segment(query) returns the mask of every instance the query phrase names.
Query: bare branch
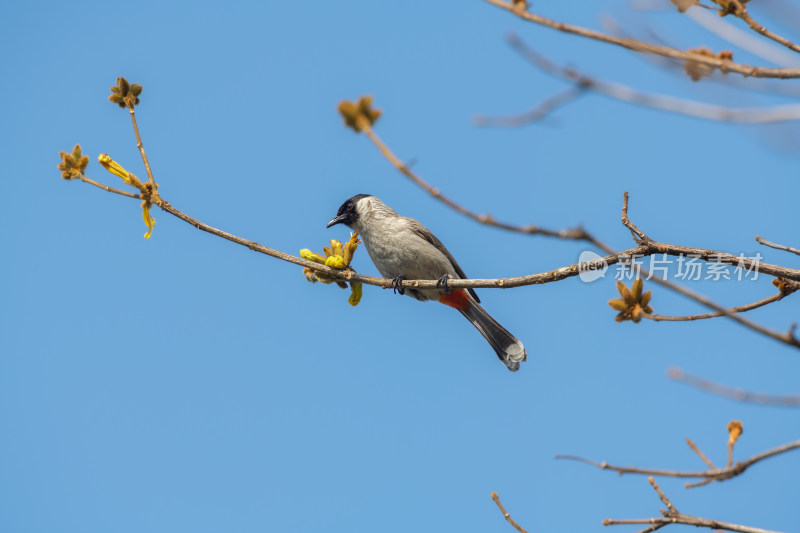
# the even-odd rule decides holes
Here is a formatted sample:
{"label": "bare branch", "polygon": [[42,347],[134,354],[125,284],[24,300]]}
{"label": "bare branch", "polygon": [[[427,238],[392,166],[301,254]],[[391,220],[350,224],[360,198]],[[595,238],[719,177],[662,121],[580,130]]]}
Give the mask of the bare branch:
{"label": "bare branch", "polygon": [[749,14],[743,1],[738,0],[727,0],[727,11],[746,22],[751,29],[763,36],[778,43],[795,52],[800,52],[800,46],[772,32],[754,20]]}
{"label": "bare branch", "polygon": [[677,509],[663,492],[652,476],[648,477],[648,481],[657,493],[662,502],[667,507],[669,512],[678,513]]}
{"label": "bare branch", "polygon": [[668,377],[675,380],[714,394],[739,401],[765,405],[795,407],[800,407],[800,395],[779,395],[751,392],[726,386],[689,374],[678,368],[671,368],[668,372]]}
{"label": "bare branch", "polygon": [[[649,251],[648,255],[655,253],[663,253],[670,255],[696,257],[703,260],[732,265],[739,268],[756,269],[760,272],[780,278],[787,278],[795,282],[800,281],[792,271],[800,274],[800,270],[777,267],[763,263],[757,263],[750,259],[725,253],[715,252],[711,255],[705,254],[703,250],[657,242],[648,237],[635,225],[631,222],[628,216],[628,195],[627,190],[624,194],[621,222],[631,231],[634,241],[642,247],[646,247]],[[786,333],[780,333],[750,321],[679,285],[674,285],[672,289],[706,306],[747,327],[781,342],[800,349],[800,340],[794,334],[795,326],[791,327]],[[778,274],[778,270],[783,270],[791,276],[785,276]]]}
{"label": "bare branch", "polygon": [[141,195],[114,188],[100,183],[88,177],[83,174],[79,174],[78,177],[81,181],[95,186],[109,192],[136,199],[141,199]]}
{"label": "bare branch", "polygon": [[128,107],[130,114],[137,142],[137,148],[139,149],[148,177],[149,181],[155,189],[156,185],[150,165],[144,149],[135,115],[134,107]]}
{"label": "bare branch", "polygon": [[786,67],[797,66],[799,57],[787,50],[767,41],[749,31],[727,21],[718,15],[718,11],[713,9],[707,10],[699,10],[689,9],[684,15],[705,29],[740,49],[775,65]]}
{"label": "bare branch", "polygon": [[492,491],[491,497],[498,507],[507,521],[518,531],[521,533],[527,533],[527,531],[523,528],[516,522],[513,519],[510,515],[505,509],[501,502],[497,493]]}
{"label": "bare branch", "polygon": [[733,72],[747,77],[778,78],[784,79],[800,77],[800,68],[776,68],[756,67],[734,63],[730,60],[694,52],[688,52],[669,47],[650,44],[633,39],[619,38],[577,26],[552,20],[519,8],[514,2],[507,2],[500,0],[484,0],[489,3],[506,10],[527,21],[564,32],[619,46],[637,52],[654,54],[685,62],[694,65],[700,65],[725,72]]}
{"label": "bare branch", "polygon": [[696,445],[690,438],[686,438],[686,442],[690,447],[701,459],[706,465],[713,470],[717,470],[717,468],[707,457]]}
{"label": "bare branch", "polygon": [[800,256],[800,249],[774,243],[767,240],[757,235],[755,238],[756,241],[763,245],[780,250],[786,251]]}
{"label": "bare branch", "polygon": [[667,506],[667,510],[660,510],[663,517],[646,519],[623,520],[607,519],[603,521],[603,525],[618,525],[649,524],[651,525],[638,533],[651,532],[668,525],[675,524],[683,524],[698,527],[704,527],[716,530],[723,530],[732,531],[740,533],[777,533],[777,532],[715,520],[707,519],[684,514],[679,512],[651,476],[648,480],[653,488],[657,493],[662,502]]}
{"label": "bare branch", "polygon": [[628,210],[629,194],[625,190],[624,194],[621,218],[622,223],[632,234],[634,241],[638,244],[647,241],[651,242],[651,239],[644,234],[636,225],[631,222],[628,216]]}
{"label": "bare branch", "polygon": [[[721,482],[739,476],[748,468],[754,464],[768,458],[796,449],[800,448],[800,439],[758,454],[744,461],[736,463],[726,468],[701,471],[681,471],[618,466],[603,462],[598,462],[577,456],[567,455],[556,455],[555,458],[581,462],[603,470],[610,470],[622,474],[633,474],[682,478],[702,478],[706,483],[714,481]],[[692,488],[687,483],[686,488]]]}
{"label": "bare branch", "polygon": [[713,318],[724,316],[729,316],[729,314],[746,312],[781,300],[788,294],[783,292],[778,293],[753,303],[726,309],[726,312],[715,312],[682,316],[673,316],[653,314],[642,314],[641,317],[655,321],[690,321]]}

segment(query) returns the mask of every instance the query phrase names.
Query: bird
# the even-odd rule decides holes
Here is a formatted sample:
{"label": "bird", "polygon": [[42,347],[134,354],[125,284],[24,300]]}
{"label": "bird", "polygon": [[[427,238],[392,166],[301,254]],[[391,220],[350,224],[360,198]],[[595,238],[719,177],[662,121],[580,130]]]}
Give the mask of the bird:
{"label": "bird", "polygon": [[[521,363],[528,358],[523,344],[494,319],[479,305],[480,301],[474,290],[461,288],[449,289],[447,283],[449,279],[467,279],[466,275],[453,256],[433,233],[415,219],[400,215],[375,196],[360,193],[345,201],[339,208],[335,217],[327,224],[327,229],[340,223],[348,226],[360,236],[370,257],[378,270],[384,277],[393,280],[392,288],[401,295],[405,294],[421,301],[436,301],[456,309],[471,322],[489,343],[505,366],[513,372],[518,370]],[[403,288],[401,284],[404,279],[421,280],[437,280],[437,289],[421,289]]]}

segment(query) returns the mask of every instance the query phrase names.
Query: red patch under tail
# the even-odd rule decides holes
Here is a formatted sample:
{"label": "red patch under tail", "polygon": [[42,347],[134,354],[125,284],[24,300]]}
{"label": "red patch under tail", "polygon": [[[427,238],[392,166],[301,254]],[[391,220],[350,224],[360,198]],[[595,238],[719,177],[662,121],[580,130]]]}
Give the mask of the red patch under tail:
{"label": "red patch under tail", "polygon": [[453,308],[463,311],[467,310],[470,306],[470,302],[467,293],[464,289],[452,289],[449,294],[442,294],[438,301]]}

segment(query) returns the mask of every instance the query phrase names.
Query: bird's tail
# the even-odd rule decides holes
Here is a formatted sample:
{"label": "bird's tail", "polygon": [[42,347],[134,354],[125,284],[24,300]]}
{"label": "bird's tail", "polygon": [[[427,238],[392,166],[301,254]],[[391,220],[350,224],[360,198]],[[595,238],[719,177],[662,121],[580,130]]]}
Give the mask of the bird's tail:
{"label": "bird's tail", "polygon": [[523,344],[495,320],[472,298],[462,289],[454,289],[448,294],[442,296],[439,301],[457,309],[474,325],[490,344],[501,361],[507,366],[510,371],[517,371],[521,362],[527,360],[527,354]]}

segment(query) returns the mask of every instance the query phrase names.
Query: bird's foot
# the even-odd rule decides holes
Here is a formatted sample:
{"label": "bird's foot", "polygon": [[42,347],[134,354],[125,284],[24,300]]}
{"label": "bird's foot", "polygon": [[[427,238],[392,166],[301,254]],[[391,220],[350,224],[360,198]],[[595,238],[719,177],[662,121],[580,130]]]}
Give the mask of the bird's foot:
{"label": "bird's foot", "polygon": [[449,276],[446,274],[440,278],[437,282],[436,284],[437,288],[441,288],[444,290],[445,294],[449,294],[450,292],[448,285]]}
{"label": "bird's foot", "polygon": [[402,296],[405,292],[405,288],[404,290],[401,285],[403,280],[404,280],[403,276],[397,276],[397,277],[393,279],[391,287],[393,289],[394,293],[398,293]]}

